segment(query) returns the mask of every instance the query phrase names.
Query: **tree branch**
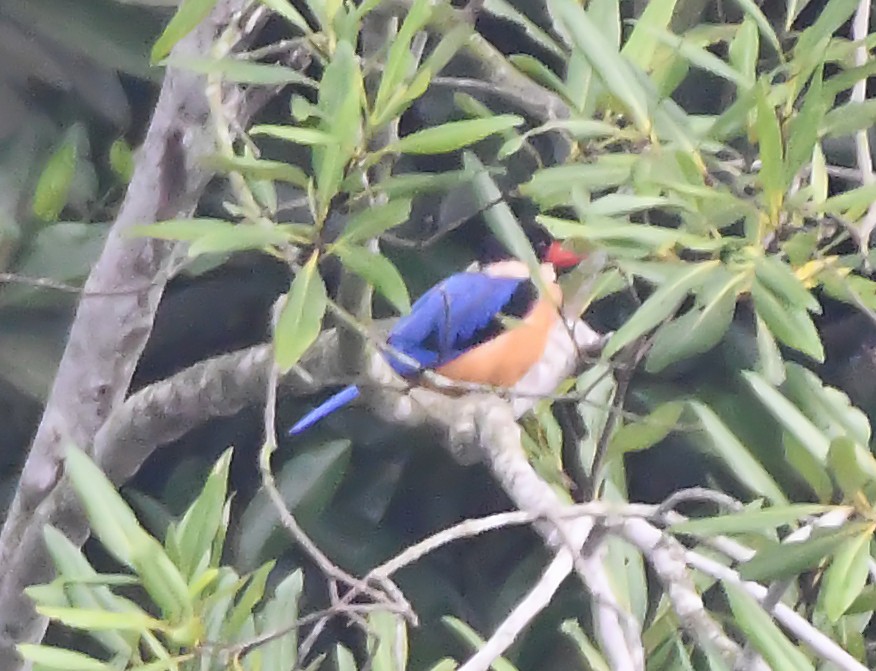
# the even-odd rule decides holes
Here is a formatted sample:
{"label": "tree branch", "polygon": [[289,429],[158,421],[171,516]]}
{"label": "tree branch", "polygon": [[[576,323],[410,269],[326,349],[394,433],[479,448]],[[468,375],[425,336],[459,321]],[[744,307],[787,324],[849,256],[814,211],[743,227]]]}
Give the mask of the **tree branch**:
{"label": "tree branch", "polygon": [[[11,671],[21,664],[14,647],[17,643],[40,640],[45,630],[46,620],[37,616],[22,590],[27,586],[50,578],[53,572],[42,542],[41,523],[47,519],[56,520],[72,540],[83,542],[88,528],[61,476],[64,448],[71,443],[87,449],[105,420],[123,404],[132,375],[152,327],[154,315],[177,254],[176,246],[160,240],[129,237],[125,231],[133,225],[192,213],[212,173],[202,165],[201,158],[213,150],[213,136],[207,124],[207,109],[202,76],[172,69],[166,75],[150,127],[139,155],[129,189],[102,253],[89,275],[42,419],[30,449],[12,505],[0,536],[0,613],[0,668]],[[176,55],[205,53],[220,30],[231,23],[247,6],[246,0],[223,0],[203,23],[173,49]],[[244,98],[238,97],[238,113],[244,114]]]}

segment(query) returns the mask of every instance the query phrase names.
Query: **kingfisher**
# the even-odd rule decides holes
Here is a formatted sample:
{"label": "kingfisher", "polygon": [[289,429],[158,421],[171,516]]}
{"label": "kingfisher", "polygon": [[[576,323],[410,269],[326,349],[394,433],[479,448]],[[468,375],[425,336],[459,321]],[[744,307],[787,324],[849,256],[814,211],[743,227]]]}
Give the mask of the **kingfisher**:
{"label": "kingfisher", "polygon": [[[552,329],[560,318],[562,292],[557,280],[557,273],[574,267],[584,258],[548,237],[542,229],[527,231],[539,261],[541,292],[526,263],[507,258],[483,265],[474,265],[465,271],[451,275],[428,290],[415,302],[409,314],[399,319],[391,329],[387,338],[388,349],[384,354],[391,367],[401,376],[410,379],[427,369],[452,380],[498,387],[512,387],[543,357]],[[350,385],[334,395],[300,419],[289,431],[289,435],[299,435],[327,416],[356,399],[361,394],[358,386]]]}

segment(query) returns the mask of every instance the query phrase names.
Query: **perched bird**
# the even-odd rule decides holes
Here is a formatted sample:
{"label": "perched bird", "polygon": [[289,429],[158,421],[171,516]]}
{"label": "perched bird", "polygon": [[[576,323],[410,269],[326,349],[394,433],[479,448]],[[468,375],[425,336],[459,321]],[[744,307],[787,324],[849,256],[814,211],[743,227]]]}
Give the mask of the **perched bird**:
{"label": "perched bird", "polygon": [[[562,293],[556,280],[557,271],[572,268],[582,260],[581,256],[548,239],[540,232],[530,235],[541,264],[539,268],[544,289],[541,295],[526,264],[518,260],[501,260],[454,274],[431,288],[416,301],[410,313],[398,320],[389,333],[387,341],[390,350],[385,355],[392,368],[402,376],[410,378],[427,369],[454,380],[510,388],[527,373],[542,357],[552,330],[559,318]],[[306,415],[289,430],[289,435],[298,435],[359,396],[359,387],[352,385],[343,389]]]}

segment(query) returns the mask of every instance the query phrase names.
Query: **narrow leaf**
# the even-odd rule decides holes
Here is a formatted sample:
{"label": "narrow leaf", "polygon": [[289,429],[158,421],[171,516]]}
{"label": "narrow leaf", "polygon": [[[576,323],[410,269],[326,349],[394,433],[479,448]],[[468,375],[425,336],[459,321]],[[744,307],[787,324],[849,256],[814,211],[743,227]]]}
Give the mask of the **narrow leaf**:
{"label": "narrow leaf", "polygon": [[767,88],[765,84],[761,84],[757,89],[757,116],[756,127],[758,138],[759,153],[761,161],[760,179],[766,198],[771,222],[776,223],[786,187],[784,179],[784,164],[783,149],[780,126],[773,107],[769,101]]}
{"label": "narrow leaf", "polygon": [[303,188],[307,186],[308,178],[304,171],[298,166],[279,161],[260,159],[249,156],[236,156],[230,157],[217,154],[204,159],[204,163],[211,168],[227,172],[234,171],[255,179],[266,179],[290,183]]}
{"label": "narrow leaf", "polygon": [[338,141],[332,135],[324,131],[312,128],[298,127],[282,125],[272,125],[267,124],[254,126],[250,131],[251,135],[265,135],[286,141],[301,145],[329,145],[334,144]]}
{"label": "narrow leaf", "polygon": [[708,276],[721,266],[717,260],[703,263],[685,264],[673,278],[659,287],[642,305],[627,322],[616,331],[607,344],[603,354],[607,357],[614,355],[632,341],[648,332],[674,313],[693,288],[703,283]]}
{"label": "narrow leaf", "polygon": [[394,265],[384,256],[360,246],[352,246],[344,244],[336,244],[332,249],[344,266],[364,279],[391,303],[400,313],[405,314],[411,310],[410,298],[403,278]]}
{"label": "narrow leaf", "polygon": [[769,499],[776,505],[787,504],[787,500],[782,490],[760,462],[752,456],[751,451],[743,444],[738,439],[711,408],[698,401],[691,401],[690,405],[707,435],[713,452],[727,464],[729,472],[733,474],[737,481],[752,492]]}
{"label": "narrow leaf", "polygon": [[673,401],[662,404],[646,416],[633,422],[624,425],[617,430],[611,438],[606,454],[612,457],[619,457],[630,452],[642,451],[651,447],[662,440],[675,429],[685,405],[679,401]]}
{"label": "narrow leaf", "polygon": [[75,133],[68,133],[60,146],[55,150],[46,163],[35,186],[32,204],[32,210],[35,216],[44,221],[51,221],[56,220],[67,203],[68,196],[75,174],[78,160],[77,141]]}
{"label": "narrow leaf", "polygon": [[731,606],[735,621],[743,631],[746,637],[762,655],[769,668],[775,671],[814,671],[813,666],[801,651],[796,648],[773,622],[770,616],[766,614],[759,604],[740,587],[724,582],[723,587]]}
{"label": "narrow leaf", "polygon": [[823,607],[832,623],[836,623],[842,617],[864,589],[868,577],[870,557],[870,545],[874,528],[870,527],[863,532],[845,541],[836,551],[832,562],[825,574],[821,597]]}
{"label": "narrow leaf", "polygon": [[154,65],[167,56],[175,45],[209,15],[217,0],[182,0],[176,12],[154,44],[151,51],[151,61]]}
{"label": "narrow leaf", "polygon": [[378,237],[388,230],[405,222],[410,215],[412,200],[408,198],[399,198],[380,205],[363,209],[348,220],[343,232],[336,242],[340,245],[345,244],[350,245],[355,244]]}
{"label": "narrow leaf", "polygon": [[764,534],[769,530],[796,524],[807,517],[823,514],[832,508],[826,506],[811,504],[790,504],[772,508],[751,510],[714,517],[692,519],[674,524],[670,527],[673,532],[709,536],[721,534],[746,534],[751,533]]}
{"label": "narrow leaf", "polygon": [[292,283],[276,325],[274,335],[274,344],[276,361],[281,370],[285,372],[297,362],[319,335],[323,317],[327,304],[327,296],[326,289],[318,269],[319,254],[315,251],[307,262],[296,275]]}
{"label": "narrow leaf", "polygon": [[781,423],[787,432],[796,438],[817,461],[823,464],[826,460],[830,445],[828,438],[794,405],[783,395],[758,374],[746,370],[742,375],[756,395],[777,421]]}
{"label": "narrow leaf", "polygon": [[42,669],[48,669],[60,671],[112,671],[115,667],[79,652],[64,649],[50,646],[29,644],[21,644],[17,648],[20,655],[28,661],[38,665]]}
{"label": "narrow leaf", "polygon": [[840,529],[817,534],[805,541],[788,543],[776,543],[762,549],[752,558],[739,567],[740,576],[745,580],[764,581],[795,577],[804,571],[814,568],[835,551],[845,541],[851,536],[861,531],[861,524],[854,524]]}
{"label": "narrow leaf", "polygon": [[292,4],[289,0],[258,0],[264,5],[283,17],[292,24],[297,27],[305,33],[310,33],[312,32],[310,27],[304,18]]}
{"label": "narrow leaf", "polygon": [[317,83],[313,80],[294,68],[277,64],[258,63],[237,58],[227,58],[213,59],[206,57],[182,56],[173,56],[164,61],[165,65],[208,75],[220,75],[224,81],[234,83],[256,85],[264,85],[301,84],[313,88],[317,88]]}
{"label": "narrow leaf", "polygon": [[289,241],[289,236],[281,229],[273,225],[265,226],[258,224],[239,224],[228,230],[215,232],[202,235],[191,244],[188,250],[188,257],[194,258],[200,255],[210,253],[216,254],[253,249],[262,249],[268,247],[282,245]]}
{"label": "narrow leaf", "polygon": [[760,281],[755,281],[752,287],[752,295],[757,313],[777,339],[786,345],[799,351],[819,362],[824,362],[824,349],[819,335],[811,319],[804,308],[787,305]]}
{"label": "narrow leaf", "polygon": [[135,237],[140,236],[169,240],[193,241],[208,234],[229,232],[235,228],[236,224],[225,220],[209,218],[192,218],[190,219],[176,219],[159,222],[153,224],[135,225],[128,227],[124,233]]}
{"label": "narrow leaf", "polygon": [[409,134],[388,146],[386,151],[413,154],[438,154],[451,152],[473,144],[493,134],[499,133],[522,124],[524,119],[516,115],[500,115],[496,117],[449,122]]}
{"label": "narrow leaf", "polygon": [[548,8],[560,28],[570,39],[576,50],[583,54],[599,77],[605,88],[621,102],[632,117],[638,129],[647,134],[651,129],[648,105],[648,95],[640,85],[631,65],[606,39],[587,13],[573,0],[548,0]]}

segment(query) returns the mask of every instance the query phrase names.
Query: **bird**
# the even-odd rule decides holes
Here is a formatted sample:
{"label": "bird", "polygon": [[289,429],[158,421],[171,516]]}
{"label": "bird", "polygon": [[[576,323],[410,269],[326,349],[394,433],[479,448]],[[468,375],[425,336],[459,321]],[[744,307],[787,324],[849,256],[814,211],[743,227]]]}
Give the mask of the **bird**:
{"label": "bird", "polygon": [[[574,268],[584,257],[549,238],[543,229],[526,230],[540,262],[539,269],[542,292],[524,261],[506,258],[482,265],[476,265],[448,277],[425,292],[413,305],[410,312],[398,320],[388,334],[384,355],[395,372],[406,378],[414,378],[427,369],[455,381],[510,388],[540,360],[548,343],[549,334],[560,317],[562,293],[557,281],[557,273]],[[302,417],[288,432],[290,436],[300,435],[329,415],[353,401],[360,395],[359,386],[349,385]]]}

